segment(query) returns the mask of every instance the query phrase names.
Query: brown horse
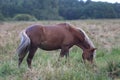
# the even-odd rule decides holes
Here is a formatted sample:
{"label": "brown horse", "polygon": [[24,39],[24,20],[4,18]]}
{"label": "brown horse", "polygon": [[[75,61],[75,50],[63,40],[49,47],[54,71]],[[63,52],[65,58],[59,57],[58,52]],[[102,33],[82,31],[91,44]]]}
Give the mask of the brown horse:
{"label": "brown horse", "polygon": [[27,53],[28,51],[29,53],[27,59],[27,63],[29,68],[31,68],[31,62],[34,55],[37,49],[40,48],[44,50],[48,50],[48,51],[52,50],[61,49],[60,56],[61,57],[63,57],[65,55],[67,59],[67,56],[69,56],[69,49],[74,45],[75,45],[81,48],[83,51],[82,57],[84,61],[87,60],[92,63],[93,61],[94,56],[95,52],[95,48],[92,42],[83,30],[81,29],[76,28],[69,24],[65,23],[60,23],[62,24],[59,24],[52,26],[33,25],[21,32],[21,42],[17,50],[19,58],[19,62],[18,65],[19,67],[23,59]]}

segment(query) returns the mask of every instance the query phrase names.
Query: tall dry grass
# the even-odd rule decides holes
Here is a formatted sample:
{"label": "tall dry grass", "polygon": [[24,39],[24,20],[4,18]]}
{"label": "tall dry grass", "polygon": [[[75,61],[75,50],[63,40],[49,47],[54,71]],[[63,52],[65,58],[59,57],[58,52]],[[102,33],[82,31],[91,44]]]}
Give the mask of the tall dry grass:
{"label": "tall dry grass", "polygon": [[[114,62],[114,59],[120,60],[119,58],[120,36],[120,20],[78,20],[76,21],[47,21],[27,22],[6,22],[0,23],[0,80],[111,80],[111,79],[108,73],[110,72],[109,69],[110,62],[108,62],[108,58],[113,60]],[[82,58],[81,57],[81,49],[74,47],[71,49],[70,56],[70,62],[69,64],[65,64],[63,59],[60,63],[56,63],[57,60],[59,55],[59,51],[47,52],[42,50],[38,50],[33,60],[32,67],[33,65],[33,69],[31,70],[27,70],[27,65],[25,60],[24,60],[20,69],[17,68],[17,60],[18,58],[16,53],[16,49],[20,41],[19,34],[21,31],[29,26],[34,24],[53,25],[62,22],[66,22],[71,24],[75,26],[73,27],[79,27],[83,29],[86,32],[93,42],[98,49],[97,51],[96,60],[97,67],[95,70],[88,65],[87,66],[82,63],[81,62]],[[117,66],[113,65],[112,69],[113,68],[119,68],[118,64]],[[112,49],[114,48],[118,50],[116,50]],[[114,72],[114,70],[111,71]],[[117,52],[112,52],[115,51]]]}

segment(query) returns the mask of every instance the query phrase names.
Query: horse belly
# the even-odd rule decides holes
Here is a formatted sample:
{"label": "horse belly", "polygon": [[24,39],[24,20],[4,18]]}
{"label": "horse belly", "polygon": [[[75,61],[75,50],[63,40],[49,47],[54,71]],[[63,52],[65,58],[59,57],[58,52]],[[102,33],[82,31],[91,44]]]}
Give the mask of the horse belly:
{"label": "horse belly", "polygon": [[[54,50],[61,49],[62,46],[69,46],[70,47],[74,45],[74,41],[73,37],[69,38],[71,37],[67,37],[65,36],[62,40],[59,36],[59,39],[58,37],[56,41],[54,38],[54,41],[50,40],[51,41],[46,41],[42,42],[40,46],[39,47],[44,50]],[[69,36],[68,34],[67,36]]]}
{"label": "horse belly", "polygon": [[53,50],[60,49],[62,45],[63,41],[61,37],[60,36],[58,37],[47,38],[46,40],[42,41],[39,47],[44,50]]}
{"label": "horse belly", "polygon": [[62,46],[67,45],[72,45],[73,41],[73,37],[71,33],[67,30],[65,29],[67,28],[61,27],[56,27],[52,28],[45,28],[44,31],[44,35],[41,37],[44,37],[42,41],[43,42],[41,42],[39,47],[42,49],[47,50],[52,50],[61,49]]}
{"label": "horse belly", "polygon": [[54,42],[54,44],[43,42],[42,42],[39,47],[40,48],[44,50],[49,50],[47,51],[52,50],[56,50],[61,48],[61,45],[59,44],[55,44]]}

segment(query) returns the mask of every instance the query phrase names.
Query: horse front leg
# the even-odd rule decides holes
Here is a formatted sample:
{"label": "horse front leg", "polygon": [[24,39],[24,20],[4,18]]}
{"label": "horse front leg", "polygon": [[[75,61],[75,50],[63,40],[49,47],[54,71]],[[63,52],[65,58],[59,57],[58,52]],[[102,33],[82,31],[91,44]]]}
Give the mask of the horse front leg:
{"label": "horse front leg", "polygon": [[83,52],[82,56],[83,62],[86,63],[86,59],[87,61],[85,54]]}
{"label": "horse front leg", "polygon": [[31,68],[31,63],[34,55],[37,49],[37,47],[34,47],[30,48],[30,51],[28,55],[27,60],[28,68],[32,69]]}
{"label": "horse front leg", "polygon": [[63,46],[61,50],[60,55],[58,60],[59,62],[61,58],[65,56],[67,60],[69,56],[69,47],[67,46]]}

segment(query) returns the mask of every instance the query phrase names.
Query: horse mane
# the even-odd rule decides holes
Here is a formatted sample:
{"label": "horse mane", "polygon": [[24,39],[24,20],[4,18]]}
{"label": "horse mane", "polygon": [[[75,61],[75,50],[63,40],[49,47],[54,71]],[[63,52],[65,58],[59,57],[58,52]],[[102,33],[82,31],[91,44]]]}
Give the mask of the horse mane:
{"label": "horse mane", "polygon": [[89,37],[88,36],[83,29],[79,28],[77,28],[81,31],[81,33],[82,31],[85,36],[85,41],[89,43],[91,47],[95,48],[95,47],[93,43]]}
{"label": "horse mane", "polygon": [[[87,44],[91,45],[89,46],[95,48],[94,44],[93,43],[86,33],[85,32],[84,30],[78,27],[77,29],[78,29],[83,33],[85,37],[85,41],[89,43]],[[64,25],[69,28],[71,28],[69,27],[75,28],[73,25],[67,22],[68,23],[61,23],[58,25]]]}

